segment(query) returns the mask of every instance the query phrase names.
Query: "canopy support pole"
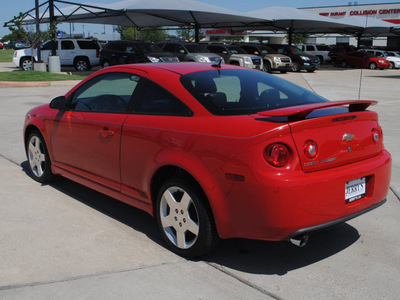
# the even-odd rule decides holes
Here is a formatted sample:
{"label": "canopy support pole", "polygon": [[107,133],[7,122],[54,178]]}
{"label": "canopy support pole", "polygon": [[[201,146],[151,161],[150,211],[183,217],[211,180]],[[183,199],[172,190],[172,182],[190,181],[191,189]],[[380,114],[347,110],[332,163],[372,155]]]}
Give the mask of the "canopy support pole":
{"label": "canopy support pole", "polygon": [[36,44],[37,48],[38,60],[39,63],[42,62],[41,58],[40,41],[40,27],[39,10],[39,0],[35,0],[35,7],[36,25],[37,42]]}
{"label": "canopy support pole", "polygon": [[[54,23],[52,22],[55,22],[54,9],[54,0],[49,0],[49,7],[50,21],[50,25]],[[54,32],[51,33],[52,46],[52,56],[56,56],[56,43],[53,42],[56,40],[56,33]],[[51,29],[51,26],[50,27]]]}

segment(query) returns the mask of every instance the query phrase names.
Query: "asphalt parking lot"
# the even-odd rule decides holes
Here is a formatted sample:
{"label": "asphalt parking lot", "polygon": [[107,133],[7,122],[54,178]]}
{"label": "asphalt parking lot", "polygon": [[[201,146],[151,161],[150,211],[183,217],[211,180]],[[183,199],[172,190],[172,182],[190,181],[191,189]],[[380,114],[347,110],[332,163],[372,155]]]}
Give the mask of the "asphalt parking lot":
{"label": "asphalt parking lot", "polygon": [[[400,114],[400,70],[366,70],[325,67],[314,73],[292,73],[276,75],[301,85],[331,100],[347,100],[360,98],[378,100],[379,104],[370,109],[378,111],[384,132],[384,141],[393,158],[392,181],[386,204],[360,217],[312,235],[306,247],[300,248],[286,242],[266,242],[237,239],[222,241],[215,252],[198,261],[186,260],[169,252],[159,233],[156,222],[145,213],[63,178],[51,185],[41,185],[31,179],[25,172],[27,166],[22,139],[22,129],[25,113],[30,109],[68,91],[75,82],[58,83],[45,87],[0,88],[0,192],[0,299],[398,299],[400,294],[400,199],[400,127],[398,121]],[[9,70],[9,64],[0,64],[0,70]]]}

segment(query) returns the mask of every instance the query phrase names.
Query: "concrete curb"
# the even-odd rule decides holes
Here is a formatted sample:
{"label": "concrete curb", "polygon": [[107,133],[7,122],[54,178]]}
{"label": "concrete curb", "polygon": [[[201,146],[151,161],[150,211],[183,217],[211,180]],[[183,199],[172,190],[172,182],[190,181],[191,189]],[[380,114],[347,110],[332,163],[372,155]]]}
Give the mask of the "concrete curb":
{"label": "concrete curb", "polygon": [[73,86],[80,82],[80,80],[67,80],[63,81],[0,81],[0,88],[5,88],[30,87],[34,87],[55,86]]}

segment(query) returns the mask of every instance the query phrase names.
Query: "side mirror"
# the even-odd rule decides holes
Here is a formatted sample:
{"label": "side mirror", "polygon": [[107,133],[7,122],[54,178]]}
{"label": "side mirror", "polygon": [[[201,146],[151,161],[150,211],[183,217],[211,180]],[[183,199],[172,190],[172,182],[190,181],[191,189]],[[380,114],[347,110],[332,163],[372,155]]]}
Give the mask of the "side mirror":
{"label": "side mirror", "polygon": [[50,102],[50,108],[64,110],[66,109],[67,100],[66,100],[65,96],[59,96],[55,98]]}

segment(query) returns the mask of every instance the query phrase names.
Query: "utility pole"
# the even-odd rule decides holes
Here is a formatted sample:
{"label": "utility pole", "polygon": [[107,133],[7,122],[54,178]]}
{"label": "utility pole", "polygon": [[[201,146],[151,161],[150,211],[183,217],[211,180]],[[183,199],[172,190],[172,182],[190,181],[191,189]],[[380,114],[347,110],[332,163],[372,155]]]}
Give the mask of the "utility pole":
{"label": "utility pole", "polygon": [[[53,0],[49,0],[49,8],[50,20],[50,24],[52,24],[55,22],[54,11],[54,2]],[[55,40],[56,42],[56,32],[52,32],[51,34],[52,46],[52,56],[56,56],[56,45],[57,47]],[[50,28],[52,27],[51,25]]]}

